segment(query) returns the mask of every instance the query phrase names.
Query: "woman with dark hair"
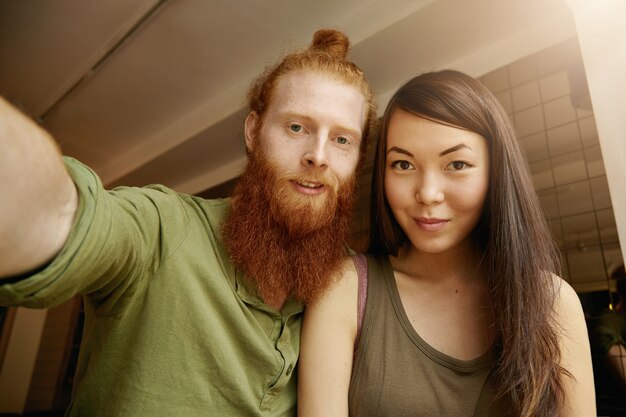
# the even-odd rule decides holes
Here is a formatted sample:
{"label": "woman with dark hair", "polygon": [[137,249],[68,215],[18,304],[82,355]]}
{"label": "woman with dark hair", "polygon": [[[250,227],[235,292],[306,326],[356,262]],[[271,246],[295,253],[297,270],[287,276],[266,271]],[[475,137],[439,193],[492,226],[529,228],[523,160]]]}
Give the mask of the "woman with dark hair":
{"label": "woman with dark hair", "polygon": [[343,275],[329,291],[307,308],[302,332],[298,407],[300,416],[557,416],[595,416],[594,390],[588,337],[578,296],[560,277],[559,254],[554,245],[513,128],[497,99],[478,81],[462,73],[448,70],[416,76],[397,91],[385,111],[375,157],[369,253],[346,261]]}

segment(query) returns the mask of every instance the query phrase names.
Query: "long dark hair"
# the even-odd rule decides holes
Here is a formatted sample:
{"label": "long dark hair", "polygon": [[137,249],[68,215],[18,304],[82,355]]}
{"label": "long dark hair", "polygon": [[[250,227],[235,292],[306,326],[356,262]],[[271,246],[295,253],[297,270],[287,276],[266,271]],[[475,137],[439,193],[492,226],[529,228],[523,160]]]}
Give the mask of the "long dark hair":
{"label": "long dark hair", "polygon": [[564,391],[561,379],[566,372],[559,364],[561,354],[558,341],[558,326],[555,320],[554,304],[556,292],[551,273],[560,274],[560,257],[550,233],[530,176],[526,161],[506,113],[494,95],[476,79],[457,71],[446,70],[423,74],[412,79],[399,89],[391,99],[384,114],[374,163],[369,252],[377,254],[397,255],[399,248],[408,242],[406,236],[394,218],[385,196],[384,181],[388,126],[392,114],[397,108],[440,123],[468,130],[480,135],[487,140],[490,157],[489,189],[481,218],[472,235],[483,251],[482,266],[486,274],[491,312],[497,331],[498,362],[496,371],[499,395],[509,397],[518,414],[522,416],[548,416],[557,415],[564,402]]}

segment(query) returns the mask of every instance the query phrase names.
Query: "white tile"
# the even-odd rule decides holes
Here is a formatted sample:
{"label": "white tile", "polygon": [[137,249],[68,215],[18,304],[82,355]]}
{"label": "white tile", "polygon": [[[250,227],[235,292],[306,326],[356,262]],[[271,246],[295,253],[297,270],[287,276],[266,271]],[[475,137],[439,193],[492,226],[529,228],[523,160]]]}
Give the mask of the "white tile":
{"label": "white tile", "polygon": [[580,249],[572,250],[567,252],[567,259],[572,283],[582,283],[606,280],[605,268],[601,249],[598,245],[594,247],[581,247]]}
{"label": "white tile", "polygon": [[506,113],[509,114],[513,113],[513,107],[511,95],[511,90],[507,89],[495,94],[494,94],[498,100],[505,110]]}
{"label": "white tile", "polygon": [[582,245],[586,247],[600,244],[600,240],[596,220],[595,213],[590,212],[578,215],[568,216],[561,218],[561,223],[565,249],[574,249],[579,247]]}
{"label": "white tile", "polygon": [[606,173],[600,146],[599,145],[587,148],[584,151],[585,160],[587,165],[587,170],[589,177],[594,177],[604,175],[606,175]]}
{"label": "white tile", "polygon": [[535,190],[541,190],[553,187],[554,183],[551,164],[549,160],[544,160],[542,161],[534,162],[529,164]]}
{"label": "white tile", "polygon": [[509,77],[510,85],[513,86],[518,85],[523,83],[537,78],[537,75],[534,57],[535,56],[531,55],[516,61],[509,65]]}
{"label": "white tile", "polygon": [[572,63],[568,69],[568,73],[570,85],[571,100],[575,108],[580,109],[583,111],[592,111],[592,104],[585,72],[582,61]]}
{"label": "white tile", "polygon": [[513,104],[513,108],[518,111],[541,104],[541,96],[539,90],[539,84],[535,79],[533,81],[528,82],[512,88],[511,92]]}
{"label": "white tile", "polygon": [[596,211],[596,215],[601,239],[603,243],[619,243],[618,233],[614,214],[613,209],[605,209]]}
{"label": "white tile", "polygon": [[558,99],[544,103],[545,121],[547,129],[562,125],[576,120],[576,113],[574,108],[571,103],[569,96],[565,96]]}
{"label": "white tile", "polygon": [[549,157],[547,140],[545,131],[542,131],[536,134],[520,138],[519,140],[529,162],[533,162],[546,159]]}
{"label": "white tile", "polygon": [[554,174],[554,182],[558,185],[563,185],[587,179],[586,166],[582,151],[570,153],[564,155],[552,158],[552,163]]}
{"label": "white tile", "polygon": [[581,60],[577,39],[572,37],[571,39],[542,50],[535,54],[536,60],[537,71],[540,76],[555,72],[566,68],[573,59]]}
{"label": "white tile", "polygon": [[568,75],[566,71],[561,71],[544,77],[539,80],[541,91],[541,96],[544,102],[569,94],[570,90]]}
{"label": "white tile", "polygon": [[562,126],[548,130],[547,134],[550,152],[550,156],[556,156],[581,149],[582,145],[579,134],[578,125],[575,121]]}
{"label": "white tile", "polygon": [[593,206],[591,192],[589,183],[587,180],[562,186],[556,188],[559,212],[561,216],[565,216],[582,213],[593,210]]}
{"label": "white tile", "polygon": [[548,219],[558,219],[559,213],[557,199],[555,191],[552,189],[548,189],[544,190],[538,190],[537,193],[539,197],[540,202],[545,214]]}
{"label": "white tile", "polygon": [[594,116],[593,109],[591,109],[589,110],[580,108],[576,108],[577,117],[580,119],[587,118],[585,117]]}
{"label": "white tile", "polygon": [[592,146],[599,143],[596,125],[594,117],[587,117],[589,118],[581,119],[578,121],[581,137],[582,142],[584,147]]}
{"label": "white tile", "polygon": [[624,266],[624,260],[619,242],[614,242],[603,245],[603,249],[605,264],[607,267],[607,276],[611,274],[619,267]]}
{"label": "white tile", "polygon": [[515,113],[515,125],[519,136],[526,136],[537,133],[545,129],[544,116],[542,106],[536,106],[531,108]]}
{"label": "white tile", "polygon": [[588,116],[588,114],[592,109],[591,99],[587,90],[581,92],[581,91],[573,89],[571,95],[571,101],[574,108],[576,109],[577,117],[580,118]]}
{"label": "white tile", "polygon": [[486,74],[482,77],[482,81],[485,86],[494,93],[499,92],[509,87],[508,74],[507,67],[505,66],[490,72]]}
{"label": "white tile", "polygon": [[605,176],[589,179],[593,197],[593,202],[596,210],[601,209],[607,208],[611,208],[612,204],[607,180]]}

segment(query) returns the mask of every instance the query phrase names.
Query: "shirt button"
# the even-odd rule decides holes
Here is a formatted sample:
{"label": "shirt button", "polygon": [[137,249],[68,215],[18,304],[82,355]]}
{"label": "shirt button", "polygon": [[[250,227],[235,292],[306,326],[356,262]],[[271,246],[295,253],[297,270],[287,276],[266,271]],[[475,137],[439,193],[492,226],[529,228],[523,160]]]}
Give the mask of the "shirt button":
{"label": "shirt button", "polygon": [[287,369],[286,374],[288,376],[292,373],[293,369],[293,364],[290,364]]}

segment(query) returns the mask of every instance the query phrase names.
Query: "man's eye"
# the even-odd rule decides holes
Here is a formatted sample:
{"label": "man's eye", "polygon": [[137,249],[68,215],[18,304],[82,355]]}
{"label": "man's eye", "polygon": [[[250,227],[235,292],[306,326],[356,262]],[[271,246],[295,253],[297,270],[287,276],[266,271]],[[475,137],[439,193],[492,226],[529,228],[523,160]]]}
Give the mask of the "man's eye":
{"label": "man's eye", "polygon": [[292,132],[298,133],[302,131],[302,126],[298,124],[291,124],[289,127]]}

